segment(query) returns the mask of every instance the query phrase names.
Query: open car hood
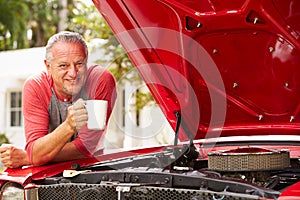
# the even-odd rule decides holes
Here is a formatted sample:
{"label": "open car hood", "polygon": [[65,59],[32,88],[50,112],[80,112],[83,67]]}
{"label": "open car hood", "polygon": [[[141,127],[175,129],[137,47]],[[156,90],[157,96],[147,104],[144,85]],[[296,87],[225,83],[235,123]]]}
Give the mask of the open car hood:
{"label": "open car hood", "polygon": [[181,140],[191,140],[178,143],[176,139],[173,145],[167,145],[106,153],[98,157],[51,164],[37,167],[28,166],[18,169],[7,169],[0,174],[0,195],[16,193],[27,199],[179,199],[271,199],[285,200],[300,199],[300,148],[299,144],[300,78],[299,32],[300,28],[300,0],[122,0],[94,0],[94,3],[109,24],[143,78],[169,122]]}
{"label": "open car hood", "polygon": [[180,140],[217,137],[222,136],[245,135],[295,134],[299,132],[300,88],[300,38],[300,2],[296,0],[203,0],[199,1],[185,0],[92,0],[107,21],[139,72],[174,130],[177,124],[181,126],[178,130]]}

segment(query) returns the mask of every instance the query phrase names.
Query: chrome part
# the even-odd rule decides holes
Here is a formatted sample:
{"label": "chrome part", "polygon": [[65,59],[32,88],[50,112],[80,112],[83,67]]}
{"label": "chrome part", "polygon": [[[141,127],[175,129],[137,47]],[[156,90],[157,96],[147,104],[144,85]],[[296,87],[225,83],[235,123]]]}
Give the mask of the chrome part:
{"label": "chrome part", "polygon": [[37,188],[33,188],[31,189],[26,189],[25,192],[25,199],[28,200],[39,200],[38,194],[38,190]]}

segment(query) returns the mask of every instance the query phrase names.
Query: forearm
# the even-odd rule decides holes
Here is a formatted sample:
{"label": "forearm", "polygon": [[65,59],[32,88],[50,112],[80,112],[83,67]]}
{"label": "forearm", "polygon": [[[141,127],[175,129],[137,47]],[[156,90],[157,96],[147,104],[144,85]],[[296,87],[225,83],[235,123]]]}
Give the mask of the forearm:
{"label": "forearm", "polygon": [[75,130],[65,122],[64,122],[53,131],[45,136],[38,139],[35,142],[32,149],[32,164],[35,165],[41,165],[53,160],[57,156],[67,143],[75,132]]}
{"label": "forearm", "polygon": [[68,142],[61,150],[52,161],[54,162],[58,162],[70,160],[85,158],[87,158],[87,156],[80,152],[72,142]]}

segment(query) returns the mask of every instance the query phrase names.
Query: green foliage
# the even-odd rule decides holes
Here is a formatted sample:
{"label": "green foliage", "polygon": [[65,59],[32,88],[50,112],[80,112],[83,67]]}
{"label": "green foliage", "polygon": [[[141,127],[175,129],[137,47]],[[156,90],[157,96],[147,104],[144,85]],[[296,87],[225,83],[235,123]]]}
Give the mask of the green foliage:
{"label": "green foliage", "polygon": [[4,133],[0,133],[0,145],[6,143],[7,144],[11,142],[9,140]]}
{"label": "green foliage", "polygon": [[26,3],[27,2],[16,0],[0,0],[0,50],[8,50],[18,48],[22,48],[26,47],[26,42],[27,42],[26,38],[27,34],[26,29],[27,31],[27,21],[29,14],[29,9]]}
{"label": "green foliage", "polygon": [[[31,47],[44,46],[47,40],[51,35],[55,33],[57,29],[57,25],[59,20],[57,16],[57,11],[60,9],[58,5],[58,0],[51,0],[53,1],[45,0],[0,0],[0,51],[3,50],[18,49]],[[29,40],[27,37],[28,30],[32,30],[32,38]]]}
{"label": "green foliage", "polygon": [[44,46],[49,37],[56,32],[58,21],[57,13],[58,5],[58,1],[36,0],[31,0],[27,2],[29,7],[31,8],[31,14],[30,18],[28,22],[28,28],[32,30],[32,37],[30,46],[33,47]]}
{"label": "green foliage", "polygon": [[149,104],[149,102],[153,102],[154,101],[153,97],[150,92],[145,93],[140,91],[139,89],[136,94],[136,104],[135,102],[136,111],[138,112],[144,108],[145,106]]}
{"label": "green foliage", "polygon": [[79,33],[84,36],[85,40],[89,42],[91,39],[98,38],[107,39],[113,34],[111,30],[105,21],[97,10],[95,6],[89,6],[79,1],[77,1],[73,3],[75,4],[70,4],[68,8],[69,10],[69,17],[67,27],[68,30],[74,31]]}

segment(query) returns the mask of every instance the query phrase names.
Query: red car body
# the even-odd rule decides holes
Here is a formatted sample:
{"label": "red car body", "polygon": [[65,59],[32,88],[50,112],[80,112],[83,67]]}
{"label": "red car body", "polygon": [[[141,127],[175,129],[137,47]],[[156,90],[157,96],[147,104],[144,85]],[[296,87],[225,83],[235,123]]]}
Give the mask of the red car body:
{"label": "red car body", "polygon": [[[212,156],[218,155],[223,156],[247,155],[248,157],[287,151],[291,163],[286,164],[294,169],[289,171],[289,177],[298,173],[300,150],[300,52],[300,2],[296,0],[205,0],[198,1],[188,0],[93,0],[94,4],[110,26],[142,77],[176,134],[179,140],[185,144],[193,144],[198,152],[196,160],[207,161]],[[132,156],[145,156],[154,152],[162,152],[177,145],[176,141],[174,146],[162,146],[104,155],[97,158],[66,162],[39,167],[28,167],[21,169],[9,169],[0,175],[3,183],[9,181],[18,183],[29,189],[37,181],[60,174],[64,170],[71,169],[74,163],[84,167],[100,162],[107,162]],[[300,184],[295,177],[295,181],[268,196],[258,195],[257,199],[300,199]],[[260,171],[256,169],[255,173],[279,171],[284,169],[271,168]],[[174,162],[185,170],[187,166]],[[268,176],[265,181],[273,178]],[[248,174],[254,171],[246,170]]]}

